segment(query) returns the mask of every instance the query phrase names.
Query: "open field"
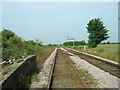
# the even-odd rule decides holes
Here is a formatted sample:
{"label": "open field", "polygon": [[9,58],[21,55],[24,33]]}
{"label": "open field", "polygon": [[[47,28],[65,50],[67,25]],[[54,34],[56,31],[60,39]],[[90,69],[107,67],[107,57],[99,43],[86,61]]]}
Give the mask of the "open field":
{"label": "open field", "polygon": [[103,44],[99,45],[97,46],[99,47],[87,49],[86,50],[75,47],[74,48],[74,49],[85,52],[91,54],[102,57],[108,59],[112,60],[117,62],[120,62],[120,61],[118,61],[118,57],[120,57],[120,50],[119,52],[118,47],[120,44]]}

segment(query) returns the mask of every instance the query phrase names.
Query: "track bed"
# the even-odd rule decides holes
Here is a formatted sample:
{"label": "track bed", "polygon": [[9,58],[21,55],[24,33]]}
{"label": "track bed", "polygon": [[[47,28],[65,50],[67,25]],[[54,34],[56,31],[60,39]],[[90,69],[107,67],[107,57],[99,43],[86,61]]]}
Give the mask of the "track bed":
{"label": "track bed", "polygon": [[110,73],[111,74],[120,78],[120,66],[119,65],[111,64],[110,62],[102,60],[103,59],[100,59],[93,57],[90,56],[79,52],[77,52],[71,49],[63,48],[74,54],[79,56],[81,58],[94,65],[95,66],[96,66]]}
{"label": "track bed", "polygon": [[71,65],[68,57],[64,52],[59,49],[58,48],[58,53],[56,58],[55,67],[53,73],[53,77],[51,83],[51,88],[86,88],[86,87],[80,78],[78,74]]}

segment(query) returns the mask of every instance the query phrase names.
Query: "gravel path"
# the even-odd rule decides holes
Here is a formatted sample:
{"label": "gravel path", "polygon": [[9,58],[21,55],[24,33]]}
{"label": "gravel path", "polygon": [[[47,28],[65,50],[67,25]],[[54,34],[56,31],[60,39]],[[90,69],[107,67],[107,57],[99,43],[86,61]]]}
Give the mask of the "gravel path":
{"label": "gravel path", "polygon": [[57,51],[57,47],[52,53],[48,59],[47,59],[43,65],[43,67],[41,71],[38,75],[37,80],[31,84],[31,88],[47,88],[49,81],[50,74],[53,63],[53,61],[55,57]]}
{"label": "gravel path", "polygon": [[[112,75],[107,72],[104,71],[97,67],[96,67],[93,65],[84,60],[77,56],[71,53],[68,54],[71,56],[69,56],[71,60],[75,63],[75,67],[76,66],[78,70],[83,69],[87,70],[94,78],[94,79],[98,80],[99,85],[98,83],[97,87],[100,88],[119,88],[118,80],[120,80],[120,79],[119,79],[116,77]],[[66,53],[66,50],[62,48],[60,49],[64,50]]]}

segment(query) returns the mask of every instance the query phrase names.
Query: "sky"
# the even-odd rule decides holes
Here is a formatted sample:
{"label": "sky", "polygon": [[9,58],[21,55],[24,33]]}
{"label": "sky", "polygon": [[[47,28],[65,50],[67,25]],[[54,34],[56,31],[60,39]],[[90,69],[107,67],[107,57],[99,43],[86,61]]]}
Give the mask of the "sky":
{"label": "sky", "polygon": [[85,40],[87,43],[89,33],[87,33],[87,29],[86,28],[87,24],[91,19],[98,18],[102,18],[102,20],[104,24],[109,31],[108,33],[110,37],[107,41],[114,42],[118,42],[118,3],[116,2],[3,2],[2,5],[2,28],[5,29],[9,29],[14,32],[19,36],[25,39],[26,40],[33,40],[38,39],[42,41],[44,45],[45,44],[50,44],[48,43],[55,44],[59,44],[64,42],[67,41],[67,36],[74,37],[75,40],[80,40],[78,41]]}

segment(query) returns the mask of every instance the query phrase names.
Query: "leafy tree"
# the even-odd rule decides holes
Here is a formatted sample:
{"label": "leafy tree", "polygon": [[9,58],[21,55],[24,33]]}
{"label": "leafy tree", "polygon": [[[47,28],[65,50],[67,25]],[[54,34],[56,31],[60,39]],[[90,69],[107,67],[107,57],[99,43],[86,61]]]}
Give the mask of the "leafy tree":
{"label": "leafy tree", "polygon": [[58,44],[53,44],[53,46],[58,46]]}
{"label": "leafy tree", "polygon": [[19,37],[14,36],[14,37],[9,38],[6,42],[8,46],[6,46],[10,48],[15,47],[13,48],[17,47],[16,48],[22,47],[23,43],[22,44],[22,39]]}
{"label": "leafy tree", "polygon": [[12,37],[14,37],[15,33],[12,32],[12,31],[5,29],[3,29],[2,33],[1,31],[2,35],[2,47],[5,48],[8,46],[7,40]]}
{"label": "leafy tree", "polygon": [[15,34],[15,33],[9,30],[5,29],[3,29],[2,34],[2,35],[5,39],[9,39],[9,38],[14,36]]}
{"label": "leafy tree", "polygon": [[106,44],[106,42],[103,42],[103,44]]}
{"label": "leafy tree", "polygon": [[35,40],[35,41],[38,45],[42,46],[42,44],[43,42],[38,39]]}
{"label": "leafy tree", "polygon": [[52,44],[48,44],[48,46],[52,46]]}
{"label": "leafy tree", "polygon": [[108,41],[107,44],[110,44],[110,41]]}
{"label": "leafy tree", "polygon": [[107,33],[109,30],[107,30],[105,26],[104,26],[102,21],[100,20],[102,19],[97,18],[99,19],[93,19],[88,22],[90,23],[88,23],[86,28],[87,28],[89,35],[88,39],[89,37],[88,43],[88,47],[92,48],[95,47],[103,41],[108,39],[109,37]]}
{"label": "leafy tree", "polygon": [[[82,45],[86,45],[85,41],[83,40],[81,41],[74,41],[74,45],[77,46]],[[69,41],[71,42],[64,42],[63,45],[66,46],[73,46],[73,41]]]}
{"label": "leafy tree", "polygon": [[73,42],[71,41],[69,42],[64,42],[63,45],[66,46],[73,46]]}
{"label": "leafy tree", "polygon": [[[24,40],[20,37],[19,37],[13,32],[9,30],[5,29],[3,29],[0,33],[0,41],[1,39],[2,36],[2,43],[0,42],[0,43],[2,50],[2,60],[9,59],[17,59],[24,55],[27,55],[34,54],[39,51],[41,47],[40,46],[42,45],[40,41],[34,42],[36,41],[31,40],[27,41]],[[1,59],[1,55],[0,57]]]}

